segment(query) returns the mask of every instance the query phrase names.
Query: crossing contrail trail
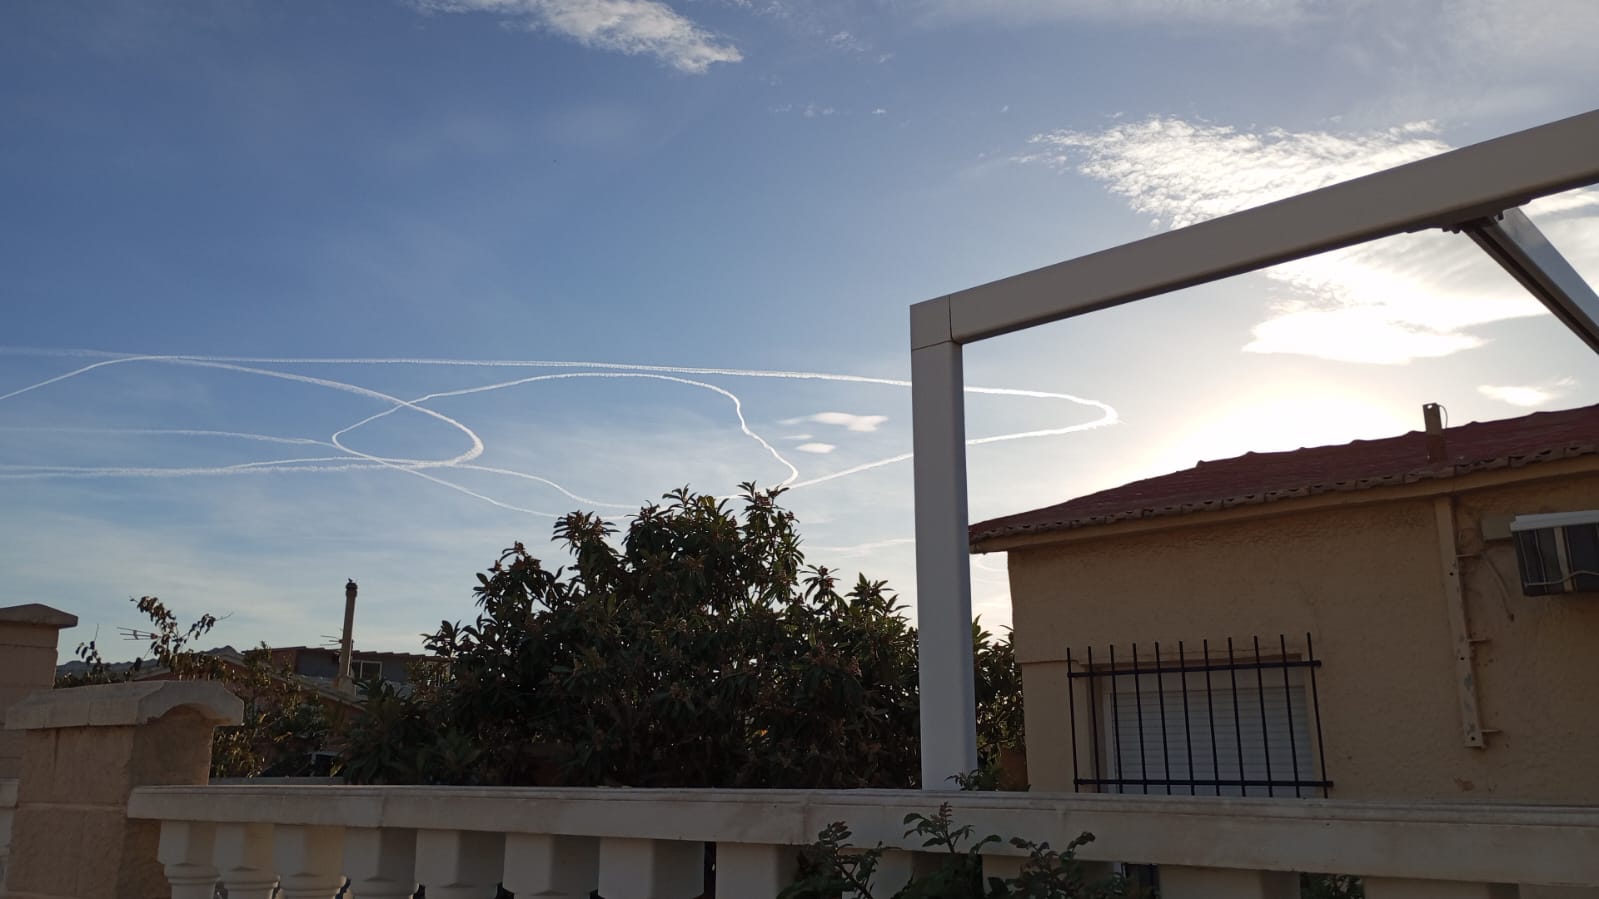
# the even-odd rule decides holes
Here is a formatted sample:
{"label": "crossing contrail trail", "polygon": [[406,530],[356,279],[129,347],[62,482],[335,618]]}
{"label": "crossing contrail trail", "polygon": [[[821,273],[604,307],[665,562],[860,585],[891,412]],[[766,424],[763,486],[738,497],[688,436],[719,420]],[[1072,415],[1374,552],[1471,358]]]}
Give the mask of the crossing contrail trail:
{"label": "crossing contrail trail", "polygon": [[[433,475],[426,470],[474,471],[541,483],[580,503],[619,509],[634,507],[580,496],[552,480],[524,472],[473,464],[486,451],[482,439],[467,425],[422,404],[437,400],[506,389],[533,383],[588,378],[645,379],[676,383],[713,392],[731,401],[740,430],[789,472],[779,485],[796,490],[910,460],[913,453],[898,454],[805,480],[796,466],[748,424],[740,397],[726,388],[684,375],[832,382],[910,388],[909,380],[824,372],[657,365],[593,361],[408,358],[230,356],[186,354],[122,354],[96,350],[0,348],[0,354],[98,358],[100,360],[0,395],[0,402],[114,365],[142,362],[211,368],[296,382],[357,395],[386,404],[387,408],[334,432],[328,440],[193,429],[138,428],[121,430],[131,433],[218,437],[323,447],[340,450],[342,456],[261,460],[216,467],[48,466],[0,465],[0,479],[71,477],[176,477],[284,472],[328,472],[388,469],[415,476],[501,508],[544,517],[558,517],[553,513],[514,505]],[[347,382],[257,367],[263,365],[395,365],[578,370],[536,375],[454,390],[431,393],[409,400]],[[353,449],[342,440],[356,429],[400,411],[415,412],[453,427],[467,437],[469,448],[455,456],[439,459],[412,459],[382,456]],[[1104,402],[1063,393],[1030,389],[969,386],[964,389],[972,394],[1065,401],[1100,410],[1100,418],[1066,426],[971,438],[968,446],[1047,437],[1109,426],[1120,421],[1115,409]]]}
{"label": "crossing contrail trail", "polygon": [[[496,368],[570,368],[796,380],[814,380],[902,387],[913,386],[910,380],[823,372],[656,365],[594,361],[530,360],[481,360],[411,357],[380,358],[366,357],[307,357],[219,356],[186,354],[131,356],[96,350],[46,350],[0,347],[0,354],[27,355],[53,355],[87,357],[110,356],[116,357],[91,367],[118,361],[184,359],[236,364],[355,365],[405,365]],[[1101,424],[1115,423],[1120,418],[1115,409],[1102,401],[1056,392],[1027,389],[965,386],[966,393],[1064,400],[1099,409],[1105,418]],[[1,400],[77,374],[72,372],[0,397]]]}
{"label": "crossing contrail trail", "polygon": [[[537,382],[587,378],[613,378],[617,379],[636,378],[678,383],[708,390],[726,397],[731,401],[742,432],[768,451],[777,461],[790,471],[789,477],[782,482],[783,487],[798,479],[799,471],[773,446],[750,428],[743,412],[741,399],[726,389],[705,382],[651,372],[611,371],[573,372],[534,376],[475,387],[429,394],[411,401],[417,403],[440,399],[493,391]],[[339,436],[399,410],[397,406],[370,416],[335,433],[335,444]]]}

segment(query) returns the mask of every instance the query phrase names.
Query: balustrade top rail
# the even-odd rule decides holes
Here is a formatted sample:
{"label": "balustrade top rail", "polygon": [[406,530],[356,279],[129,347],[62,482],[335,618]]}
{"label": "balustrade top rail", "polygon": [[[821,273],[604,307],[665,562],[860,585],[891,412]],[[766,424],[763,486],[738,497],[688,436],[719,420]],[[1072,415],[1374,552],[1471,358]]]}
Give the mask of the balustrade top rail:
{"label": "balustrade top rail", "polygon": [[[1495,804],[1475,802],[1401,802],[1120,796],[1083,794],[884,791],[677,790],[314,786],[141,787],[132,793],[129,817],[170,821],[254,823],[465,831],[798,846],[810,842],[830,822],[845,821],[856,844],[920,850],[921,837],[905,837],[904,815],[911,812],[931,813],[940,801],[951,804],[957,825],[972,824],[977,835],[1017,836],[1059,847],[1086,829],[1098,838],[1078,852],[1086,860],[1283,871],[1322,871],[1402,878],[1564,885],[1599,884],[1599,807],[1555,804]],[[1019,854],[1007,844],[991,844],[994,854]]]}

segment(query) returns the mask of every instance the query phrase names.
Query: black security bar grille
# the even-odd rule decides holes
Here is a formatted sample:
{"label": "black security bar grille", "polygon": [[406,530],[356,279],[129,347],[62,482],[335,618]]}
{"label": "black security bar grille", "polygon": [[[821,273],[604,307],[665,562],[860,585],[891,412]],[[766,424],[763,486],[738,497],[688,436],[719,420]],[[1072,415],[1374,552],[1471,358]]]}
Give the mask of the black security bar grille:
{"label": "black security bar grille", "polygon": [[[1086,685],[1087,709],[1079,709],[1078,689],[1067,690],[1073,745],[1073,775],[1077,790],[1228,796],[1282,796],[1327,795],[1332,783],[1327,777],[1316,682],[1317,661],[1309,633],[1302,654],[1290,654],[1285,637],[1280,634],[1276,654],[1263,655],[1258,636],[1249,648],[1236,649],[1230,637],[1223,651],[1203,640],[1196,654],[1180,640],[1174,657],[1157,642],[1141,656],[1137,642],[1119,653],[1114,645],[1097,655],[1090,646],[1086,659],[1075,658],[1068,648],[1067,660],[1073,685]],[[1079,734],[1080,718],[1086,719],[1088,734]]]}

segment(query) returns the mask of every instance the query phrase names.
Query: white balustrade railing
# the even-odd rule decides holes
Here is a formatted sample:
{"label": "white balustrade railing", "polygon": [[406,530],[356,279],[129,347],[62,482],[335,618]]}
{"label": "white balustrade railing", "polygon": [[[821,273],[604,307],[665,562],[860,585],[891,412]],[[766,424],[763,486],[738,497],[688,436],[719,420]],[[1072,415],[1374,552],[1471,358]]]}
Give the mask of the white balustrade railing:
{"label": "white balustrade railing", "polygon": [[[693,899],[713,888],[718,899],[770,899],[792,878],[797,851],[830,822],[847,822],[857,846],[887,845],[877,896],[892,895],[893,882],[919,867],[920,836],[905,837],[904,815],[951,803],[957,825],[971,824],[979,837],[991,833],[1063,845],[1085,830],[1097,838],[1078,852],[1083,861],[1158,864],[1163,899],[1298,897],[1296,871],[1361,875],[1370,899],[1517,896],[1578,895],[1599,887],[1599,808],[1554,805],[1143,797],[1077,794],[393,787],[207,786],[138,788],[132,795],[129,816],[162,821],[159,855],[177,899],[209,899],[219,881],[235,899],[266,899],[277,884],[284,899],[332,896],[346,877],[356,899],[401,899],[424,885],[428,899],[491,899],[497,883],[517,896],[587,899],[593,889],[606,899]],[[1015,869],[1019,851],[1007,844],[990,844],[994,870]],[[716,844],[714,884],[705,882],[705,843]]]}
{"label": "white balustrade railing", "polygon": [[17,804],[18,787],[19,781],[12,779],[0,780],[0,891],[3,891],[6,877],[7,864],[9,857],[14,811]]}

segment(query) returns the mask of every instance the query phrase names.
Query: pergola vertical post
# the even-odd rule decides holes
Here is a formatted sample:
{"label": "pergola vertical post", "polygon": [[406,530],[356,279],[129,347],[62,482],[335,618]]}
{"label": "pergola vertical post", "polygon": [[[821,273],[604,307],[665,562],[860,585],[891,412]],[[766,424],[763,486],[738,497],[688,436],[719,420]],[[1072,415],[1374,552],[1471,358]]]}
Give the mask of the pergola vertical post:
{"label": "pergola vertical post", "polygon": [[973,643],[969,556],[962,350],[951,334],[948,298],[918,304],[911,309],[913,429],[921,758],[922,789],[955,789],[950,776],[977,768]]}

